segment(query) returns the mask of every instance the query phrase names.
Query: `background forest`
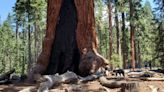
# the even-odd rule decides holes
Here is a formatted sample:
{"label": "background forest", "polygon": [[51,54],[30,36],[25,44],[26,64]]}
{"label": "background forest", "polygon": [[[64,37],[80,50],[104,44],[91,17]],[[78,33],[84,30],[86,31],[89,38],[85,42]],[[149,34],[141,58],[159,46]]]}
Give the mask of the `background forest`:
{"label": "background forest", "polygon": [[[132,59],[131,52],[134,52],[134,59],[136,68],[140,68],[148,64],[154,67],[164,68],[164,0],[153,0],[156,6],[153,10],[148,0],[144,4],[142,0],[95,0],[95,14],[96,30],[99,40],[99,52],[108,59],[110,63],[112,63],[113,67],[126,68],[130,68]],[[17,0],[13,8],[13,12],[9,13],[7,19],[0,24],[0,73],[4,72],[13,68],[15,68],[17,73],[24,74],[35,64],[37,59],[42,49],[42,43],[46,29],[46,22],[47,4],[46,0]],[[131,47],[132,42],[134,42],[134,48]]]}

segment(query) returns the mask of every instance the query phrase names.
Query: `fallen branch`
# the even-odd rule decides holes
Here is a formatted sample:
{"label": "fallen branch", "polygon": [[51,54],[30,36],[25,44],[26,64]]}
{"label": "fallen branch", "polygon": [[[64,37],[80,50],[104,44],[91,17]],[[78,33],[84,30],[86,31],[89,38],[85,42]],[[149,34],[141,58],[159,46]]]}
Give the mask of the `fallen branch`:
{"label": "fallen branch", "polygon": [[110,88],[121,88],[121,92],[140,92],[138,91],[139,89],[138,90],[139,85],[138,82],[133,81],[133,82],[128,81],[124,80],[109,80],[104,77],[100,77],[100,79],[99,79],[102,86],[104,86]]}
{"label": "fallen branch", "polygon": [[141,80],[148,81],[164,81],[164,78],[140,78]]}
{"label": "fallen branch", "polygon": [[86,77],[82,77],[79,81],[79,83],[84,83],[90,81],[92,81],[101,77],[104,76],[104,73],[95,73],[97,74],[90,75]]}
{"label": "fallen branch", "polygon": [[42,77],[44,77],[46,81],[41,83],[39,87],[37,92],[46,92],[55,85],[58,85],[62,83],[72,83],[77,82],[78,77],[75,73],[71,72],[70,73],[69,71],[61,75],[55,74],[57,75],[46,75]]}
{"label": "fallen branch", "polygon": [[118,81],[114,80],[110,80],[106,79],[103,75],[103,77],[100,77],[99,80],[101,84],[102,85],[109,88],[117,88],[122,87],[120,86],[124,83],[128,81],[123,80]]}

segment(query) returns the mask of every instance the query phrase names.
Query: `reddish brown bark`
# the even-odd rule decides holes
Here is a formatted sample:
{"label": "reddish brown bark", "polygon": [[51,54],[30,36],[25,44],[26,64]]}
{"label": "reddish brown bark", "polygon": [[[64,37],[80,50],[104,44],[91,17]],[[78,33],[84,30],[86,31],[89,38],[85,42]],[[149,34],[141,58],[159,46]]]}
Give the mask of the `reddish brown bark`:
{"label": "reddish brown bark", "polygon": [[[86,68],[90,70],[94,69],[93,73],[94,72],[100,67],[106,64],[105,60],[106,61],[102,56],[97,53],[97,50],[98,46],[96,33],[95,28],[94,9],[94,0],[74,0],[77,12],[77,19],[78,23],[77,24],[76,35],[77,45],[82,58],[83,57],[87,59],[84,60],[84,63],[82,60],[79,66],[84,66],[85,63],[86,65],[86,61],[90,61],[90,63],[87,63],[89,67],[85,66],[80,69],[79,68],[80,72],[84,72],[85,67]],[[49,64],[52,50],[52,46],[55,39],[55,32],[59,14],[62,3],[62,0],[48,0],[47,17],[47,29],[45,39],[44,39],[42,52],[38,58],[37,63],[37,64],[34,69],[35,70],[30,73],[32,73],[30,76],[34,77],[34,74],[43,73],[45,72]],[[83,51],[85,49],[88,51],[85,53],[90,53],[92,54],[92,59],[88,59],[87,56],[88,58],[87,54],[86,57],[84,56]],[[96,67],[93,67],[95,63],[97,64]],[[88,74],[90,74],[89,72]]]}
{"label": "reddish brown bark", "polygon": [[49,63],[50,53],[51,55],[52,46],[55,36],[55,30],[57,22],[57,21],[59,14],[61,6],[62,0],[48,0],[47,16],[47,27],[46,34],[44,39],[42,51],[39,57],[38,56],[37,64],[43,66],[44,69],[42,70],[45,70]]}
{"label": "reddish brown bark", "polygon": [[135,66],[135,46],[134,48],[135,44],[134,41],[135,43],[134,35],[134,31],[135,29],[134,24],[132,20],[134,15],[134,7],[132,1],[133,0],[129,0],[130,10],[130,33],[131,47],[131,65],[134,72]]}
{"label": "reddish brown bark", "polygon": [[81,53],[83,49],[86,48],[89,50],[91,50],[96,49],[96,51],[98,47],[97,43],[97,39],[95,30],[95,26],[94,11],[94,1],[92,0],[74,0],[77,10],[78,21],[77,30],[76,37],[77,35],[77,41],[78,47]]}
{"label": "reddish brown bark", "polygon": [[[77,10],[78,22],[76,34],[77,42],[79,50],[80,50],[81,56],[84,59],[80,62],[79,69],[79,70],[83,77],[84,76],[85,76],[92,73],[97,72],[95,71],[99,69],[98,68],[103,66],[107,64],[107,60],[100,55],[97,51],[98,47],[98,42],[95,29],[95,25],[94,10],[94,0],[74,0]],[[86,55],[82,54],[85,47],[88,51],[88,53]],[[89,56],[87,55],[92,56],[92,59],[90,61],[87,57]]]}
{"label": "reddish brown bark", "polygon": [[112,53],[112,8],[111,1],[109,0],[108,4],[109,2],[108,6],[109,14],[109,58],[111,61]]}
{"label": "reddish brown bark", "polygon": [[[80,51],[80,52],[85,48],[86,48],[93,51],[93,48],[97,50],[98,47],[97,43],[97,39],[95,30],[94,9],[93,0],[88,0],[90,1],[84,0],[75,0],[75,4],[77,9],[78,22],[77,29],[77,37],[78,47]],[[43,44],[43,48],[42,52],[39,57],[37,63],[46,67],[47,67],[49,60],[52,48],[51,47],[53,43],[55,36],[55,31],[57,19],[59,15],[60,8],[61,6],[62,0],[48,0],[48,7],[47,12],[48,10],[47,17],[47,29],[45,38]]]}
{"label": "reddish brown bark", "polygon": [[138,63],[140,69],[141,67],[141,54],[140,45],[140,41],[138,41]]}

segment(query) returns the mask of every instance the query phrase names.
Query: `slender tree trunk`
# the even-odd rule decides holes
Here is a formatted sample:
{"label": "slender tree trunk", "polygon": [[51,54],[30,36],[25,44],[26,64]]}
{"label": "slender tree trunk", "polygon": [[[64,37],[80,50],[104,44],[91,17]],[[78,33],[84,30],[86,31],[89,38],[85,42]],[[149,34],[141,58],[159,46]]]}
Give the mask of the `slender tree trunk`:
{"label": "slender tree trunk", "polygon": [[116,25],[116,29],[117,33],[116,31],[117,43],[117,53],[119,56],[120,62],[121,60],[121,49],[120,36],[120,27],[118,17],[118,12],[116,7],[115,10],[115,15],[116,13],[115,17]]}
{"label": "slender tree trunk", "polygon": [[116,27],[116,31],[117,43],[117,54],[119,54],[120,41],[120,35],[119,24],[118,15],[117,8],[115,8],[115,19]]}
{"label": "slender tree trunk", "polygon": [[134,48],[135,58],[135,63],[136,63],[135,67],[138,68],[138,41],[136,40],[133,42],[135,43],[134,46],[135,50]]}
{"label": "slender tree trunk", "polygon": [[[22,65],[21,70],[21,74],[24,74],[25,72],[25,61],[27,61],[27,59],[26,54],[27,56],[26,51],[26,39],[27,37],[25,29],[24,29],[23,30],[23,50],[24,48],[23,52],[24,50],[23,55],[22,59],[23,58],[22,64],[21,67]],[[24,25],[23,23],[23,29],[24,27]]]}
{"label": "slender tree trunk", "polygon": [[35,31],[34,33],[35,41],[34,45],[35,49],[35,61],[37,61],[38,54],[39,50],[39,44],[38,35],[40,34],[39,27],[37,23],[37,22],[34,23]]}
{"label": "slender tree trunk", "polygon": [[[105,43],[105,47],[106,45],[105,50],[106,48],[105,55],[106,53],[105,57],[108,58],[109,58],[109,51],[108,47],[109,49],[108,43]],[[105,42],[108,42],[108,39],[106,39]],[[108,33],[108,31],[105,32]]]}
{"label": "slender tree trunk", "polygon": [[[97,27],[97,29],[99,33],[99,39],[102,40],[102,34],[100,24],[98,22]],[[99,47],[99,52],[102,53],[102,45],[101,47],[102,44],[100,40]]]}
{"label": "slender tree trunk", "polygon": [[112,55],[112,5],[111,0],[108,0],[108,4],[109,16],[109,58],[111,61]]}
{"label": "slender tree trunk", "polygon": [[[19,36],[18,32],[19,28],[18,21],[16,21],[16,36],[15,34],[16,38],[16,60],[19,61],[19,46],[18,42]],[[13,65],[16,67],[17,65],[18,64]]]}
{"label": "slender tree trunk", "polygon": [[135,46],[134,48],[135,44],[135,42],[134,44],[135,40],[134,37],[135,31],[134,24],[132,20],[133,20],[134,13],[134,9],[133,0],[129,0],[130,12],[130,34],[131,48],[131,63],[132,69],[134,72],[135,66]]}
{"label": "slender tree trunk", "polygon": [[4,73],[6,70],[6,66],[7,56],[6,51],[8,50],[5,50],[4,53],[5,54],[4,59],[3,66],[4,64]]}
{"label": "slender tree trunk", "polygon": [[12,66],[12,61],[10,56],[9,58],[9,62],[10,60],[9,65],[9,70],[11,70]]}
{"label": "slender tree trunk", "polygon": [[137,45],[138,49],[138,65],[140,69],[141,67],[141,56],[140,45],[140,41],[138,39],[138,47]]}
{"label": "slender tree trunk", "polygon": [[37,54],[37,26],[35,21],[34,26],[34,48],[35,46],[34,53],[34,59],[36,62]]}
{"label": "slender tree trunk", "polygon": [[31,50],[31,27],[29,23],[28,25],[28,72],[30,72],[32,67],[32,63]]}
{"label": "slender tree trunk", "polygon": [[30,21],[31,23],[31,16],[30,18],[31,13],[30,12],[31,8],[30,3],[31,5],[31,1],[29,0],[27,2],[26,8],[27,8],[26,14],[27,12],[27,18],[28,22],[27,26],[28,34],[27,32],[28,36],[28,46],[27,44],[28,48],[28,72],[30,72],[32,67],[33,62],[32,61],[31,45],[31,26]]}
{"label": "slender tree trunk", "polygon": [[127,54],[128,51],[126,39],[125,25],[125,15],[123,11],[122,13],[122,46],[123,60],[123,68],[126,69],[127,67],[127,65],[128,53]]}
{"label": "slender tree trunk", "polygon": [[16,38],[16,45],[18,42],[18,28],[19,30],[18,25],[18,21],[16,21],[16,36],[15,34]]}

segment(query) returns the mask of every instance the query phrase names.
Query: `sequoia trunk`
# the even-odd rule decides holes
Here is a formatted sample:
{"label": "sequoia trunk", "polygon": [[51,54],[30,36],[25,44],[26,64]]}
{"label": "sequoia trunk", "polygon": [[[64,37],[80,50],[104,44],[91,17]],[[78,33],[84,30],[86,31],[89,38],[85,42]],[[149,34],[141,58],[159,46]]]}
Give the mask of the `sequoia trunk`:
{"label": "sequoia trunk", "polygon": [[95,72],[98,68],[104,65],[106,65],[105,61],[106,61],[102,56],[97,53],[97,38],[95,30],[94,8],[94,1],[92,0],[48,0],[47,21],[47,29],[45,38],[43,44],[43,48],[42,52],[38,58],[37,63],[34,69],[35,70],[31,72],[31,78],[36,74],[52,74],[59,73],[61,74],[67,71],[72,71],[76,73],[79,73],[83,76],[85,76]]}
{"label": "sequoia trunk", "polygon": [[52,47],[51,56],[50,58],[48,67],[47,72],[48,74],[61,73],[61,74],[66,72],[67,70],[76,72],[77,74],[78,67],[76,67],[79,63],[79,52],[77,47],[76,38],[76,33],[75,31],[77,27],[77,15],[75,5],[73,0],[63,0],[61,7],[59,16],[57,21],[58,21],[55,32],[55,38]]}

